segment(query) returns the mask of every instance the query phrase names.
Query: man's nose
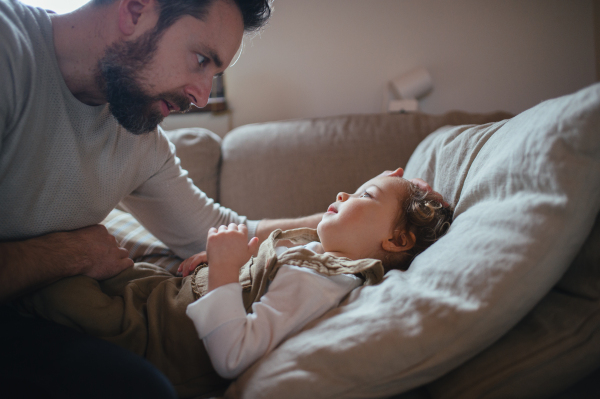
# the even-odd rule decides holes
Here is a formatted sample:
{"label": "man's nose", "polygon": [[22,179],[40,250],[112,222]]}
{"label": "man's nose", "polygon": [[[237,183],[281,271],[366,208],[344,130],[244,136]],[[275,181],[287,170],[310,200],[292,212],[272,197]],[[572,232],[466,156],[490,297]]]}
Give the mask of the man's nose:
{"label": "man's nose", "polygon": [[350,195],[344,192],[341,192],[337,194],[337,196],[336,200],[339,202],[343,202],[347,200],[349,196]]}
{"label": "man's nose", "polygon": [[202,77],[191,84],[187,85],[184,90],[186,94],[192,103],[194,103],[197,107],[202,108],[207,105],[210,94],[212,87],[212,78]]}

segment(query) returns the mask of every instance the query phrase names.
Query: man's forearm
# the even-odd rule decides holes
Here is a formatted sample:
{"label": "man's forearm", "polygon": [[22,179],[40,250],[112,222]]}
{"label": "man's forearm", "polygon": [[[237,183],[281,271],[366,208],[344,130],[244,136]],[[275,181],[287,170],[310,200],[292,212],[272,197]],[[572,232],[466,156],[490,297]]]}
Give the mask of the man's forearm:
{"label": "man's forearm", "polygon": [[119,247],[114,237],[108,233],[107,229],[101,225],[93,225],[76,230],[65,232],[58,232],[22,241],[0,243],[0,303],[6,301],[50,283],[61,278],[81,274],[100,280],[108,278],[133,265],[133,261],[128,258],[128,251]]}
{"label": "man's forearm", "polygon": [[260,221],[257,227],[256,234],[260,241],[261,242],[268,238],[269,235],[273,230],[278,229],[285,230],[304,227],[315,228],[322,219],[323,213],[319,213],[310,216],[286,219],[264,219]]}
{"label": "man's forearm", "polygon": [[0,243],[0,304],[18,296],[34,290],[66,276],[77,274],[76,270],[69,271],[66,265],[55,262],[53,254],[56,250],[55,244],[59,242],[61,237],[56,237],[54,234],[22,241]]}

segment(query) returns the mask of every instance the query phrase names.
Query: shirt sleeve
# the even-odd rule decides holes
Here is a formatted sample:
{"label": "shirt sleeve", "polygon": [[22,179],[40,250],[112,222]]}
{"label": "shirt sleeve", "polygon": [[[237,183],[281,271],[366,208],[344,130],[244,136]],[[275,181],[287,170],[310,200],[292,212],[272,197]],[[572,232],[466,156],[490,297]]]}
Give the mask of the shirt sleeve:
{"label": "shirt sleeve", "polygon": [[121,202],[125,209],[132,214],[154,235],[162,241],[180,257],[186,258],[205,249],[207,236],[209,228],[232,223],[240,224],[244,223],[248,226],[249,239],[255,236],[258,221],[251,221],[232,210],[220,205],[195,186],[185,170],[181,168],[179,158],[176,157],[174,146],[159,128],[157,146],[157,156],[158,162],[157,171],[140,185]]}
{"label": "shirt sleeve", "polygon": [[191,318],[200,337],[203,341],[214,367],[218,374],[225,378],[235,378],[261,357],[271,351],[289,336],[297,332],[308,323],[322,315],[327,311],[337,306],[345,295],[361,284],[361,280],[351,275],[325,276],[307,268],[285,265],[280,268],[267,293],[252,306],[253,313],[246,314],[242,302],[241,287],[237,282],[217,288],[187,307],[187,315]]}
{"label": "shirt sleeve", "polygon": [[33,83],[31,78],[34,74],[35,64],[32,47],[23,22],[19,18],[19,11],[22,5],[15,5],[3,1],[0,5],[0,52],[0,73],[2,77],[0,87],[0,151],[2,147],[2,140],[15,128],[24,109],[31,102],[30,97],[32,93]]}

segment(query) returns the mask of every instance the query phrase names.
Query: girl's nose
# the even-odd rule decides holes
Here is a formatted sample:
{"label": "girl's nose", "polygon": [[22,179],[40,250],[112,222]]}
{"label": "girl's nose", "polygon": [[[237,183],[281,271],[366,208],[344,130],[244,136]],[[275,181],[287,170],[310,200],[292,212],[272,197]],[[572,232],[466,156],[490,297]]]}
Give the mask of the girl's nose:
{"label": "girl's nose", "polygon": [[343,202],[347,200],[349,196],[350,195],[344,192],[339,192],[341,193],[338,193],[336,200],[340,202]]}

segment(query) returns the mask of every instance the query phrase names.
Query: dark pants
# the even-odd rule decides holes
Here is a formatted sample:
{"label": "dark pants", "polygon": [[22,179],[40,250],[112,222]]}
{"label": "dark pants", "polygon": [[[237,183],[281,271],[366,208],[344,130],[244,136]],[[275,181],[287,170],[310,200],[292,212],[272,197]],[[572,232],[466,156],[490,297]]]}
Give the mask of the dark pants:
{"label": "dark pants", "polygon": [[44,320],[22,316],[12,309],[4,306],[0,306],[0,397],[7,398],[150,398],[177,398],[175,392],[167,378],[145,359],[113,344],[80,333],[72,329]]}

